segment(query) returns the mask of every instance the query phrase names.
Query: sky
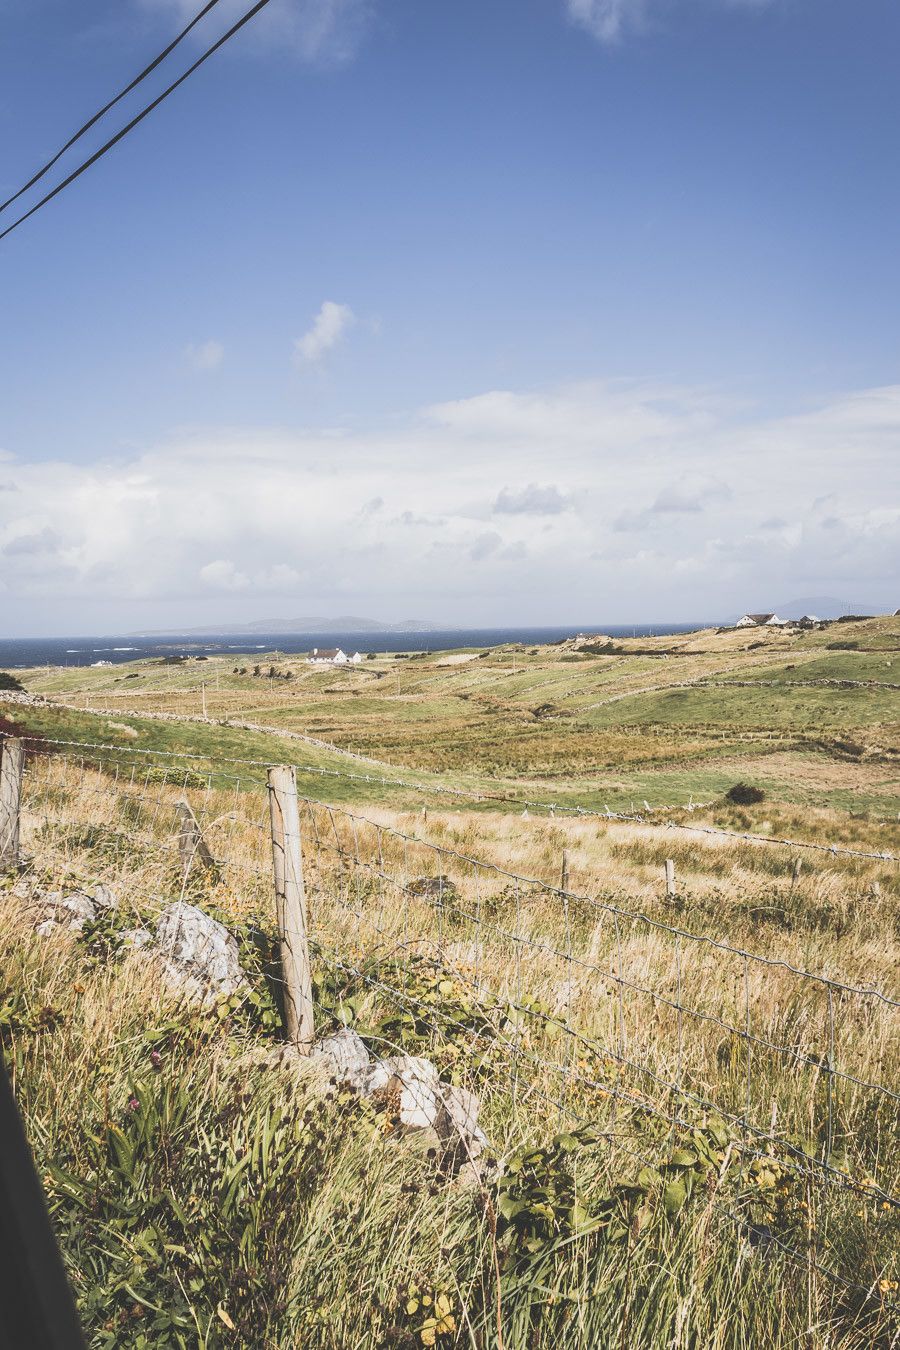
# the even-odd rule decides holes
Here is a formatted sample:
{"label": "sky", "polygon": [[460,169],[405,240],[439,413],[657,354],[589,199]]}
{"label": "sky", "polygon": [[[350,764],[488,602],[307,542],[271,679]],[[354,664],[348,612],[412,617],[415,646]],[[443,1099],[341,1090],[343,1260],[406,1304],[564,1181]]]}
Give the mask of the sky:
{"label": "sky", "polygon": [[[883,610],[900,606],[900,181],[897,170],[899,6],[891,0],[274,0],[262,13],[104,159],[0,244],[0,636],[100,633],[318,614],[480,626],[705,621],[821,594]],[[0,0],[0,195],[12,193],[202,6],[195,0]],[[249,0],[224,0],[143,88],[152,97],[249,6]],[[89,153],[142,106],[134,94],[78,146]]]}

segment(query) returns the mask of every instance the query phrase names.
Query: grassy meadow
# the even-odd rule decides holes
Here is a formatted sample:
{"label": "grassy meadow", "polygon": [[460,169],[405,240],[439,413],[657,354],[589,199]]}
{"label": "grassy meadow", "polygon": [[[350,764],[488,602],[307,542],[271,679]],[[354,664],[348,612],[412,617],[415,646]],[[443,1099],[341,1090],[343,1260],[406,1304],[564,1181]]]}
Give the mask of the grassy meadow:
{"label": "grassy meadow", "polygon": [[[33,735],[21,818],[27,877],[53,889],[112,884],[120,908],[80,934],[35,935],[8,876],[0,912],[0,1032],[91,1347],[527,1347],[830,1348],[898,1347],[900,1216],[900,865],[877,854],[900,852],[899,619],[876,619],[804,632],[730,632],[376,659],[351,670],[320,671],[275,653],[241,674],[240,659],[21,672],[22,685],[48,702],[0,704],[4,727]],[[475,1184],[462,1184],[433,1140],[398,1131],[394,1119],[323,1081],[320,1069],[282,1059],[264,764],[296,762],[311,929],[317,1030],[353,1025],[373,1052],[425,1054],[448,1080],[477,1093],[491,1161]],[[250,974],[249,991],[211,1009],[183,1005],[121,934],[184,896],[233,928]],[[218,866],[181,870],[175,802],[190,800]],[[739,806],[724,795],[738,781],[762,788],[761,801]],[[603,819],[605,807],[644,815],[642,821]],[[676,895],[666,894],[664,861],[675,861]],[[870,680],[861,690],[820,681]]]}

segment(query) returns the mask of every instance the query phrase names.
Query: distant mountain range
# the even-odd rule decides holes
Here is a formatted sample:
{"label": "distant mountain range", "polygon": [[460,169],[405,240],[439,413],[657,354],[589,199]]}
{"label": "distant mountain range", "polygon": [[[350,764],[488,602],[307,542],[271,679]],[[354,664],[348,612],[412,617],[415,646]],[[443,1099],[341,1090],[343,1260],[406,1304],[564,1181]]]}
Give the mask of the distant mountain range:
{"label": "distant mountain range", "polygon": [[393,633],[438,631],[440,626],[426,620],[410,619],[393,624],[358,616],[341,616],[335,617],[307,616],[294,618],[278,618],[227,624],[211,624],[181,629],[148,630],[128,635],[144,637],[166,636],[176,633],[187,636],[245,635],[251,634],[274,635],[302,634]]}

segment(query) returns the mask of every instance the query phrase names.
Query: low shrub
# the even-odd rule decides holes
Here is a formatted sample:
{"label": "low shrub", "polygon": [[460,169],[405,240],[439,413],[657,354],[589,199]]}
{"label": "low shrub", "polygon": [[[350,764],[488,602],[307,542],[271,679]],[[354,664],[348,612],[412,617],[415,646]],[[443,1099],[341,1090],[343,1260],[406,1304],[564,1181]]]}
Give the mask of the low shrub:
{"label": "low shrub", "polygon": [[727,800],[736,805],[749,805],[756,804],[764,800],[766,794],[762,788],[740,782],[727,791],[725,795]]}

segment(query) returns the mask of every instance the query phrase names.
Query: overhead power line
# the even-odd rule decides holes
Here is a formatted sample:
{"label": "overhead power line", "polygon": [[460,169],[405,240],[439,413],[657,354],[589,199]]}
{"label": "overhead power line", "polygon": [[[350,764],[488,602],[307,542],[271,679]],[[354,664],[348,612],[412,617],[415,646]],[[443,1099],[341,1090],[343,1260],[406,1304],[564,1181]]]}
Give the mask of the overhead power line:
{"label": "overhead power line", "polygon": [[268,4],[270,0],[257,0],[256,4],[237,21],[190,66],[179,78],[174,81],[93,154],[27,211],[0,232],[0,242],[46,205],[90,168],[138,125],[193,74],[218,50],[234,36]]}
{"label": "overhead power line", "polygon": [[201,11],[184,27],[162,52],[119,92],[75,132],[53,157],[49,160],[24,184],[12,195],[0,204],[0,212],[5,210],[44,177],[68,151],[114,107],[131,92],[165,60],[204,17],[218,4],[221,0],[208,0]]}

